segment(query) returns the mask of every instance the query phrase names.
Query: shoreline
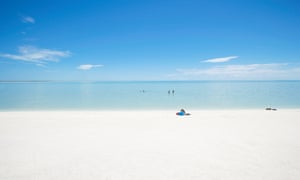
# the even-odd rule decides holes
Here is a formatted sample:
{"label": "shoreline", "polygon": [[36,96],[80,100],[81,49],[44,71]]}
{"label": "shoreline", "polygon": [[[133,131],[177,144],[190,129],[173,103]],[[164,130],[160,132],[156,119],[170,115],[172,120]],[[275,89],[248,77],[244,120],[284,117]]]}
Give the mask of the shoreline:
{"label": "shoreline", "polygon": [[[267,107],[268,106],[261,108],[188,108],[184,107],[165,109],[146,108],[144,109],[140,108],[133,109],[135,108],[125,109],[121,109],[123,108],[117,109],[118,108],[106,109],[100,109],[102,108],[96,109],[86,109],[82,108],[76,109],[0,109],[0,113],[3,112],[48,112],[46,111],[70,112],[95,111],[99,112],[112,111],[174,111],[182,109],[180,108],[186,109],[192,111],[241,111],[239,110],[246,111],[266,111],[266,108],[269,108],[269,106]],[[286,111],[287,110],[300,110],[300,107],[296,107],[292,108],[291,107],[285,108],[271,107],[270,105],[270,108],[275,108],[277,111],[282,110]]]}
{"label": "shoreline", "polygon": [[[73,109],[66,110],[64,109],[60,110],[54,109],[56,110],[0,110],[0,119],[2,114],[13,114],[15,113],[20,114],[22,113],[27,114],[34,113],[32,114],[38,113],[42,113],[46,115],[48,113],[55,113],[68,114],[81,113],[79,114],[88,113],[104,114],[108,113],[121,114],[119,113],[132,114],[136,113],[141,114],[156,114],[154,113],[163,114],[172,114],[172,115],[179,111],[181,109],[177,109],[172,109],[128,109],[130,110],[124,109],[102,109],[96,110],[90,109],[86,110],[86,109],[77,110]],[[300,108],[283,108],[274,110],[258,109],[259,108],[253,109],[190,109],[182,108],[187,112],[192,114],[190,115],[205,113],[214,113],[212,114],[219,113],[236,113],[240,112],[247,113],[265,113],[263,112],[272,113],[286,112],[284,113],[292,112],[296,112],[294,113],[300,112]],[[300,119],[300,114],[299,117]]]}

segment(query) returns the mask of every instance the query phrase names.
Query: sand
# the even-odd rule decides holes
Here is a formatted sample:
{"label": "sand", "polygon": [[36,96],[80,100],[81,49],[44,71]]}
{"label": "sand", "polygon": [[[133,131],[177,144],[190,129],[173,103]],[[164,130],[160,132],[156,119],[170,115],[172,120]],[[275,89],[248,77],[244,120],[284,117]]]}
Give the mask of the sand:
{"label": "sand", "polygon": [[191,110],[192,116],[179,117],[175,115],[176,111],[62,111],[0,112],[0,180],[128,180],[197,180],[201,179],[210,180],[295,180],[300,179],[300,109],[285,109],[276,111],[254,110]]}

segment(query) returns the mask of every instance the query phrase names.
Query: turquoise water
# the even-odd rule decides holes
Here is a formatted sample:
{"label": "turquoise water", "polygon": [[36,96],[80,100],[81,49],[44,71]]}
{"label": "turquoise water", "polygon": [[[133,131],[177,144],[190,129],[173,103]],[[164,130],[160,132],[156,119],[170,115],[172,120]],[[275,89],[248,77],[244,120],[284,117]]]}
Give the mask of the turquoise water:
{"label": "turquoise water", "polygon": [[[195,81],[191,82],[95,82],[91,83],[69,82],[36,82],[10,83],[4,82],[0,83],[0,110],[73,110],[82,109],[80,110],[121,109],[127,110],[134,109],[177,109],[181,108],[192,109],[241,109],[264,108],[268,106],[278,108],[300,108],[300,81]],[[175,90],[174,96],[172,93],[168,94],[168,90]]]}

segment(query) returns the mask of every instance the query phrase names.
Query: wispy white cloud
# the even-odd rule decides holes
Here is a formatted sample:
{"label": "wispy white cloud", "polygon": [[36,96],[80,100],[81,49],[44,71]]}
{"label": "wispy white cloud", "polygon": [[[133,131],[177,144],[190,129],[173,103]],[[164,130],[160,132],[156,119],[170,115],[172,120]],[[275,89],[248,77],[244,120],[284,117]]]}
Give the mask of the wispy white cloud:
{"label": "wispy white cloud", "polygon": [[234,65],[220,66],[216,66],[211,68],[205,69],[178,69],[178,72],[180,72],[187,75],[236,75],[248,73],[264,73],[276,70],[278,70],[280,66],[281,67],[287,64],[249,64],[247,65]]}
{"label": "wispy white cloud", "polygon": [[212,63],[218,63],[227,62],[233,59],[235,59],[239,57],[237,56],[231,56],[227,57],[216,58],[204,60],[201,62]]}
{"label": "wispy white cloud", "polygon": [[61,51],[46,49],[42,49],[32,46],[21,46],[18,48],[19,54],[4,54],[0,53],[0,57],[2,57],[10,59],[24,61],[31,62],[39,64],[42,64],[48,62],[58,62],[59,60],[59,58],[67,57],[71,55],[72,54],[68,51]]}
{"label": "wispy white cloud", "polygon": [[89,64],[83,64],[85,65],[81,65],[77,67],[77,69],[84,70],[89,70],[93,68],[103,67],[104,66],[99,64],[95,65]]}
{"label": "wispy white cloud", "polygon": [[33,17],[27,16],[22,16],[21,19],[22,22],[25,23],[29,23],[34,24],[35,23],[35,19]]}
{"label": "wispy white cloud", "polygon": [[238,79],[245,80],[250,79],[254,80],[273,79],[300,79],[300,67],[292,67],[285,63],[272,63],[270,64],[257,64],[237,65],[217,66],[209,68],[203,69],[177,69],[176,77],[183,79],[202,79],[229,80]]}

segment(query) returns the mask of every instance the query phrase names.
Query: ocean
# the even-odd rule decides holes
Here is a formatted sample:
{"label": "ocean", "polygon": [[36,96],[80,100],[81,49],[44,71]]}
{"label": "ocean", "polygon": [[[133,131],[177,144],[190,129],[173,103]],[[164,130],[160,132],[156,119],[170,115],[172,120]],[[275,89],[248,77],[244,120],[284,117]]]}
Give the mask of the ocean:
{"label": "ocean", "polygon": [[157,81],[153,82],[147,81],[142,82],[0,82],[0,111],[23,110],[137,110],[182,109],[259,109],[263,109],[267,107],[278,108],[300,108],[300,81]]}

